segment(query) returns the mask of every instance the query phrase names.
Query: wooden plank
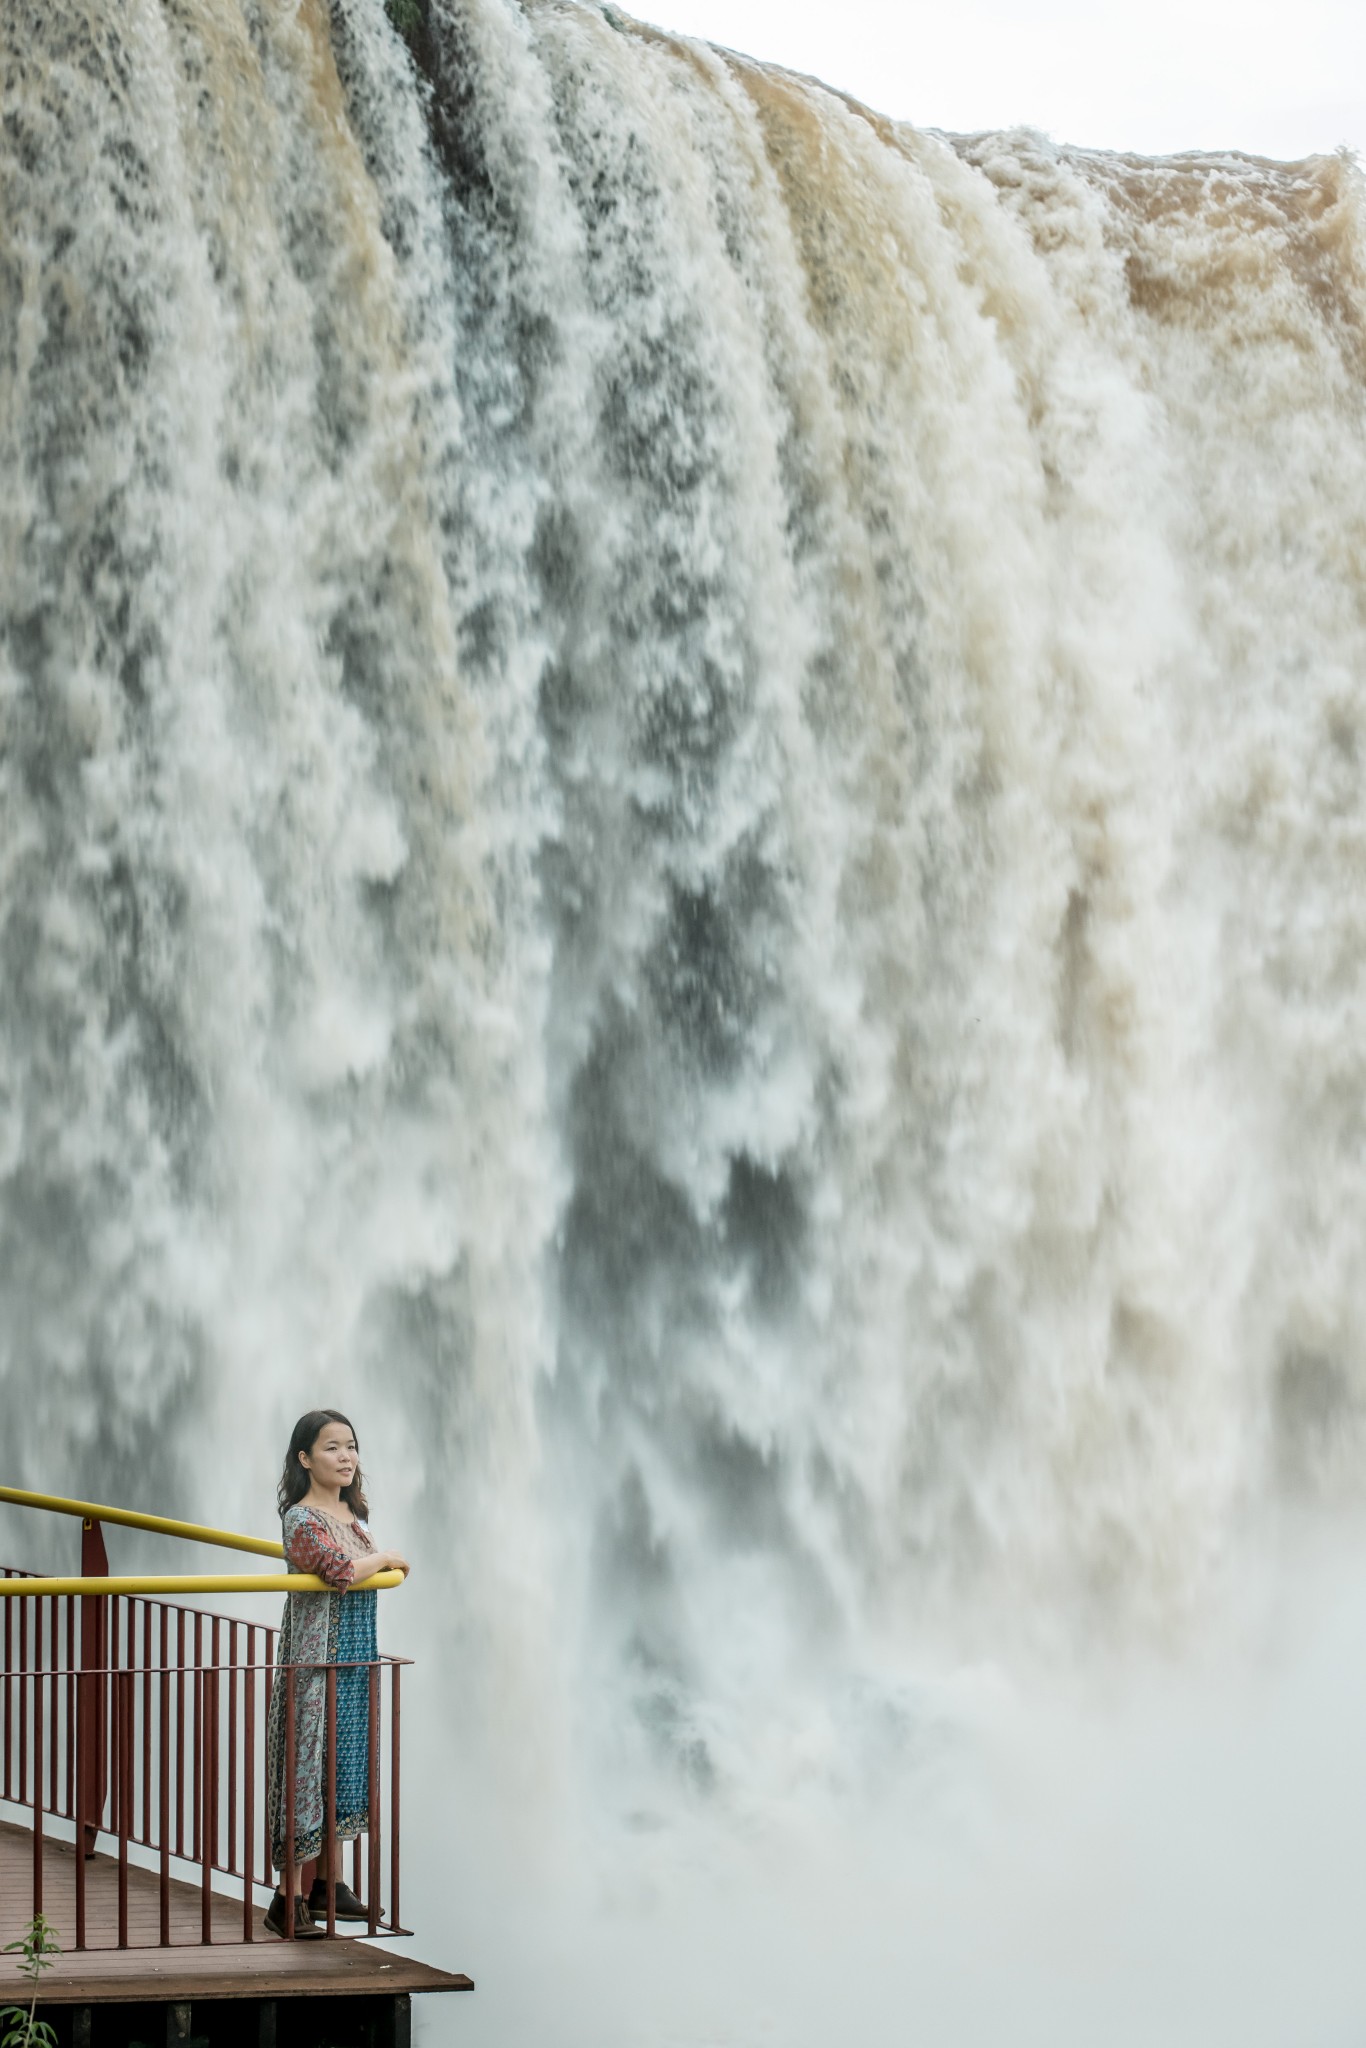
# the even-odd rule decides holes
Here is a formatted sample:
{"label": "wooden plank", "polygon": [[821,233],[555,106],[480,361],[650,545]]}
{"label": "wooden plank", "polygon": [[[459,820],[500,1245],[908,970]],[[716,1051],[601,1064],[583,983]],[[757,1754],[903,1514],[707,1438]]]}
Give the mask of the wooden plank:
{"label": "wooden plank", "polygon": [[[70,1843],[45,1840],[43,1847],[44,1907],[63,1950],[60,1960],[43,1978],[39,2002],[44,2006],[151,2000],[170,2002],[196,1998],[259,1998],[453,1991],[474,1988],[468,1976],[441,1971],[353,1936],[285,1943],[263,1930],[264,1903],[257,1905],[257,1940],[242,1942],[242,1886],[215,1891],[211,1900],[213,1945],[200,1945],[201,1893],[199,1885],[171,1880],[171,1948],[159,1947],[159,1899],[156,1873],[129,1865],[129,1948],[117,1949],[117,1859],[102,1853],[86,1862],[87,1950],[74,1951],[75,1849]],[[33,1836],[27,1829],[0,1821],[0,1945],[23,1934],[31,1917]],[[0,1956],[0,2004],[22,1985],[15,1956]]]}
{"label": "wooden plank", "polygon": [[[31,1915],[32,1837],[28,1829],[0,1823],[0,1922],[7,1940],[26,1927]],[[73,1845],[48,1839],[43,1843],[44,1908],[64,1951],[75,1947],[75,1854]],[[116,1948],[118,1935],[118,1866],[116,1857],[100,1854],[86,1863],[87,1943],[93,1948]],[[134,1943],[156,1945],[159,1931],[159,1900],[156,1874],[129,1864],[129,1937]],[[200,1938],[201,1898],[199,1886],[173,1880],[170,1890],[172,1941],[195,1942]],[[241,1940],[241,1886],[233,1893],[215,1892],[212,1903],[212,1929],[215,1942],[233,1943]]]}
{"label": "wooden plank", "polygon": [[[347,1996],[419,1994],[473,1989],[472,1981],[354,1941],[276,1943],[258,1959],[253,1949],[184,1948],[94,1952],[63,1958],[61,1965],[43,1978],[40,2006],[210,1999],[283,1999],[318,1995]],[[4,1974],[0,1972],[0,1996],[11,1996]],[[16,1992],[23,1987],[16,1971],[13,1982]],[[243,1957],[251,1957],[251,1968],[243,1967]]]}

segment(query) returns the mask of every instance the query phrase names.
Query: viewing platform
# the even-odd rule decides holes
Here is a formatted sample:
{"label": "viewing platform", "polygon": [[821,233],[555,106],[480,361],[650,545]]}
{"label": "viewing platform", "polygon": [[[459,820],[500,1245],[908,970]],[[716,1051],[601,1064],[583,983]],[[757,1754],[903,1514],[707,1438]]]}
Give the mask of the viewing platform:
{"label": "viewing platform", "polygon": [[[0,1501],[81,1516],[82,1575],[48,1580],[4,1567],[0,1587],[5,1652],[0,1769],[0,1933],[0,1945],[22,1939],[41,1912],[59,1947],[39,1983],[38,2014],[54,2027],[61,2048],[162,2048],[163,2042],[234,2048],[407,2048],[413,1995],[473,1989],[469,1977],[436,1969],[373,1939],[406,1935],[400,1916],[401,1678],[407,1660],[381,1656],[363,1667],[368,1687],[368,1835],[350,1848],[348,1882],[368,1902],[369,1922],[328,1924],[324,1939],[276,1938],[262,1924],[273,1888],[266,1823],[266,1730],[277,1674],[275,1629],[154,1597],[166,1592],[328,1590],[301,1573],[117,1579],[109,1574],[100,1524],[112,1521],[282,1559],[281,1545],[122,1511],[0,1488]],[[28,2004],[33,1989],[16,1954],[0,1956],[0,2005]],[[337,1667],[325,1667],[328,1752],[326,1811],[334,1814]],[[285,1742],[292,1746],[297,1667],[283,1669]],[[328,1820],[332,1869],[344,1867]],[[381,1573],[376,1588],[401,1583],[400,1574]]]}

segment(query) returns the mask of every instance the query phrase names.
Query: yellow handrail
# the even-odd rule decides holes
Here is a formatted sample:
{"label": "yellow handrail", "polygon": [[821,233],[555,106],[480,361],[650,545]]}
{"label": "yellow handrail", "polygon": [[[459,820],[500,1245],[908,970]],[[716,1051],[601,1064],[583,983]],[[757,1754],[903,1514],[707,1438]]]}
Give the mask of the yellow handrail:
{"label": "yellow handrail", "polygon": [[[176,1593],[277,1592],[299,1593],[336,1591],[314,1574],[288,1574],[166,1575],[116,1577],[0,1578],[0,1598],[81,1595],[138,1595]],[[404,1575],[394,1568],[377,1573],[346,1591],[382,1590],[402,1584]]]}
{"label": "yellow handrail", "polygon": [[213,1542],[222,1550],[252,1550],[256,1556],[285,1556],[285,1544],[270,1541],[269,1536],[233,1536],[232,1530],[209,1530],[197,1522],[170,1522],[166,1516],[141,1516],[129,1507],[100,1507],[97,1501],[69,1501],[57,1493],[27,1493],[18,1487],[0,1487],[0,1501],[12,1501],[13,1507],[44,1507],[55,1516],[80,1516],[81,1522],[115,1522],[130,1530],[150,1530],[159,1536],[180,1536],[186,1542]]}
{"label": "yellow handrail", "polygon": [[279,1558],[285,1555],[280,1541],[242,1535],[213,1528],[67,1498],[10,1488],[0,1487],[0,1501],[79,1517],[85,1520],[134,1527],[210,1545]]}
{"label": "yellow handrail", "polygon": [[[57,1595],[253,1592],[331,1592],[323,1579],[311,1574],[266,1574],[257,1574],[0,1579],[0,1598]],[[0,1486],[0,1502],[76,1516],[85,1521],[130,1526],[187,1540],[275,1558],[284,1558],[282,1543],[103,1505]],[[386,1569],[363,1581],[359,1590],[385,1590],[403,1583],[403,1573]]]}

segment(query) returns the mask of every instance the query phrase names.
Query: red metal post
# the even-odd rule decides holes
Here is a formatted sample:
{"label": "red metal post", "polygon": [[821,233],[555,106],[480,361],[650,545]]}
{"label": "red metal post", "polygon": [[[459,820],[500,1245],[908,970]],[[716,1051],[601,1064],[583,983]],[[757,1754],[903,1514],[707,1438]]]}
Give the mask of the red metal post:
{"label": "red metal post", "polygon": [[291,1663],[285,1669],[285,1746],[284,1750],[285,1790],[284,1866],[285,1937],[292,1940],[294,1932],[295,1868],[295,1782],[297,1763],[295,1696],[295,1666]]}
{"label": "red metal post", "polygon": [[170,1799],[171,1675],[169,1665],[169,1608],[163,1603],[160,1608],[159,1753],[159,1938],[162,1946],[170,1946]]}
{"label": "red metal post", "polygon": [[[78,1685],[78,1771],[82,1779],[85,1855],[93,1855],[103,1817],[107,1780],[106,1702],[108,1695],[108,1601],[106,1595],[81,1596],[81,1675]],[[92,1520],[82,1523],[81,1572],[82,1577],[108,1577],[108,1562],[100,1523]]]}
{"label": "red metal post", "polygon": [[108,1815],[111,1828],[116,1838],[119,1832],[122,1776],[122,1692],[117,1673],[118,1662],[119,1602],[112,1595],[108,1603],[108,1631],[106,1641],[110,1664],[109,1686],[108,1779]]}
{"label": "red metal post", "polygon": [[152,1603],[144,1598],[142,1602],[143,1623],[142,1802],[142,1831],[140,1839],[145,1846],[151,1846],[153,1838],[152,1821],[153,1772],[152,1767],[153,1693],[153,1665],[152,1644],[153,1640]]}
{"label": "red metal post", "polygon": [[210,1637],[211,1645],[210,1664],[203,1677],[204,1731],[202,1750],[202,1789],[203,1807],[201,1879],[201,1943],[212,1944],[212,1876],[217,1857],[218,1829],[219,1728],[219,1617],[211,1619]]}
{"label": "red metal post", "polygon": [[337,1770],[337,1670],[335,1664],[329,1664],[325,1671],[325,1724],[326,1763],[324,1787],[325,1811],[325,1834],[327,1873],[326,1883],[327,1913],[326,1933],[330,1938],[336,1934],[335,1905],[335,1888],[337,1868],[336,1806]]}
{"label": "red metal post", "polygon": [[203,1731],[204,1709],[203,1644],[203,1614],[194,1611],[193,1680],[193,1749],[192,1836],[193,1860],[199,1861],[203,1853]]}
{"label": "red metal post", "polygon": [[36,1669],[33,1675],[34,1698],[33,1823],[33,1855],[32,1914],[34,1918],[43,1911],[43,1818],[42,1751],[43,1742],[42,1673]]}
{"label": "red metal post", "polygon": [[26,1682],[29,1671],[28,1622],[29,1600],[20,1599],[19,1643],[19,1747],[18,1800],[20,1804],[28,1804],[28,1688]]}
{"label": "red metal post", "polygon": [[[4,1601],[5,1613],[5,1685],[4,1708],[4,1798],[8,1802],[12,1797],[12,1699],[14,1663],[13,1650],[13,1612],[16,1602],[6,1597]],[[7,1580],[12,1576],[10,1569],[5,1567],[4,1575]]]}
{"label": "red metal post", "polygon": [[229,1873],[235,1874],[237,1869],[237,1692],[236,1681],[237,1659],[237,1621],[228,1621],[228,1664],[227,1668],[228,1730],[227,1846],[226,1867]]}
{"label": "red metal post", "polygon": [[74,1820],[76,1791],[76,1729],[77,1723],[76,1700],[76,1602],[74,1596],[66,1596],[66,1678],[65,1682],[66,1704],[66,1798],[63,1817]]}
{"label": "red metal post", "polygon": [[391,1720],[390,1743],[391,1779],[390,1802],[390,1889],[389,1926],[395,1930],[401,1929],[400,1888],[400,1754],[401,1733],[400,1666],[396,1661],[391,1667]]}
{"label": "red metal post", "polygon": [[205,1681],[211,1695],[211,1704],[207,1726],[210,1739],[206,1741],[206,1770],[212,1781],[212,1798],[206,1804],[206,1836],[205,1865],[212,1870],[219,1863],[219,1814],[218,1781],[220,1761],[220,1708],[221,1704],[220,1673],[221,1667],[220,1618],[215,1615],[211,1619],[210,1636],[210,1674]]}
{"label": "red metal post", "polygon": [[60,1776],[59,1687],[56,1674],[60,1667],[60,1620],[59,1597],[54,1595],[49,1599],[49,1669],[52,1675],[49,1697],[49,1786],[48,1809],[55,1814],[59,1811],[60,1797]]}
{"label": "red metal post", "polygon": [[368,1690],[368,1760],[367,1821],[369,1861],[368,1894],[368,1932],[372,1936],[378,1931],[380,1911],[380,1878],[381,1824],[379,1785],[379,1673],[377,1664],[372,1663],[367,1668]]}
{"label": "red metal post", "polygon": [[254,1940],[254,1903],[253,1899],[255,1762],[255,1674],[253,1659],[255,1628],[247,1626],[247,1662],[244,1670],[243,1723],[243,1941],[249,1943]]}
{"label": "red metal post", "polygon": [[[74,1857],[76,1946],[78,1951],[85,1949],[86,1856],[81,1850],[81,1845],[88,1841],[86,1815],[87,1777],[86,1770],[82,1767],[77,1769],[75,1787],[75,1835],[76,1853]],[[83,1676],[78,1683],[78,1701],[81,1696],[80,1690],[86,1682]],[[78,1755],[83,1755],[78,1744]]]}
{"label": "red metal post", "polygon": [[184,1819],[186,1791],[186,1744],[185,1721],[186,1695],[185,1664],[186,1636],[189,1618],[187,1610],[181,1607],[178,1611],[177,1626],[176,1719],[176,1855],[182,1859],[185,1854]]}
{"label": "red metal post", "polygon": [[130,1827],[133,1813],[133,1757],[134,1677],[132,1671],[120,1669],[115,1678],[119,1705],[117,1762],[118,1774],[115,1796],[118,1825],[118,1946],[121,1951],[129,1946],[128,1931],[128,1854]]}
{"label": "red metal post", "polygon": [[[265,1640],[263,1691],[263,1730],[269,1731],[271,1702],[274,1683],[276,1632],[268,1628],[264,1632]],[[262,1800],[262,1834],[263,1878],[268,1882],[273,1867],[269,1815],[269,1792]],[[268,1779],[269,1764],[268,1747],[263,1741],[263,1779]]]}

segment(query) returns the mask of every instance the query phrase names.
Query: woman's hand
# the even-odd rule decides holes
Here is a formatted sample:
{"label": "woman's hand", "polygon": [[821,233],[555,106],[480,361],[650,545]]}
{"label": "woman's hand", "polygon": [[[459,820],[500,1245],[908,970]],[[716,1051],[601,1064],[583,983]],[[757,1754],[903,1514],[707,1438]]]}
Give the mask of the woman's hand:
{"label": "woman's hand", "polygon": [[396,1551],[374,1551],[355,1561],[350,1582],[353,1586],[363,1584],[384,1571],[395,1569],[401,1571],[406,1579],[410,1569],[408,1562]]}

